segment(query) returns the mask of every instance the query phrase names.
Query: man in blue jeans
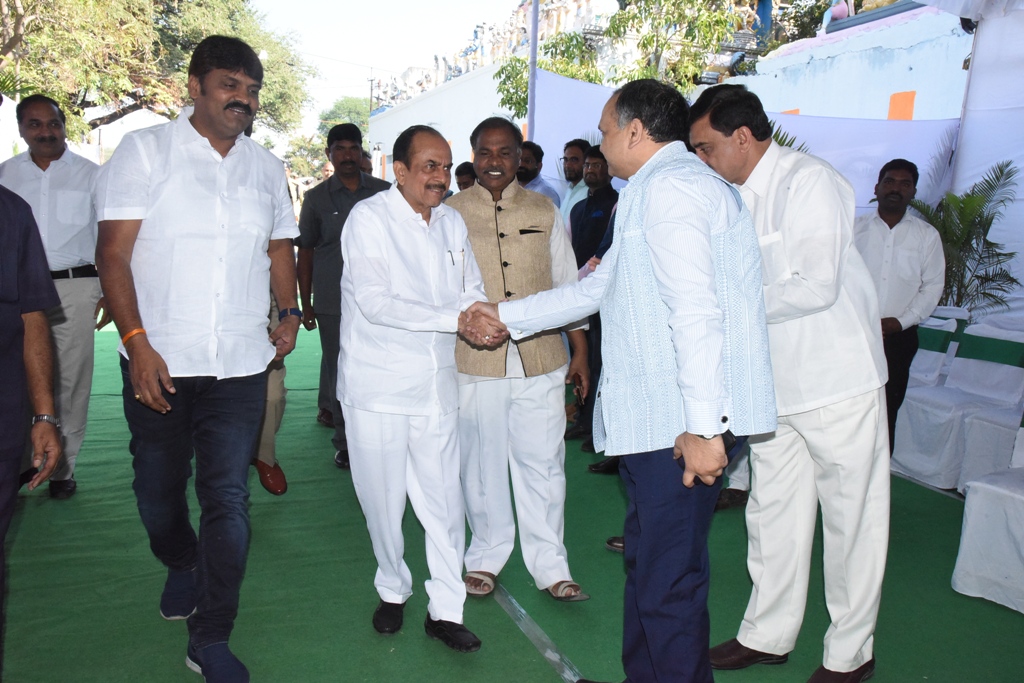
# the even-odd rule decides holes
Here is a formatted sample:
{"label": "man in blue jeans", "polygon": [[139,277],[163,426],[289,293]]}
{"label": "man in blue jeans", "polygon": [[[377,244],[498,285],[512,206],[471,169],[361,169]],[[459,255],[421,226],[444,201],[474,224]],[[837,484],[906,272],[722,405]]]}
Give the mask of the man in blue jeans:
{"label": "man in blue jeans", "polygon": [[[121,336],[124,408],[130,429],[137,503],[154,555],[169,568],[159,610],[166,620],[187,619],[189,634],[186,663],[209,683],[249,682],[249,673],[227,646],[237,611],[249,540],[247,473],[256,449],[265,398],[267,365],[292,351],[302,313],[297,310],[295,265],[291,239],[298,235],[282,163],[244,134],[258,108],[263,69],[253,49],[238,39],[212,35],[197,46],[189,67],[188,91],[196,106],[173,122],[128,134],[100,173],[96,199],[99,222],[97,263],[110,311]],[[198,536],[189,521],[185,492],[195,454],[196,492],[202,512]],[[267,314],[271,289],[279,307],[281,324],[267,337]]]}

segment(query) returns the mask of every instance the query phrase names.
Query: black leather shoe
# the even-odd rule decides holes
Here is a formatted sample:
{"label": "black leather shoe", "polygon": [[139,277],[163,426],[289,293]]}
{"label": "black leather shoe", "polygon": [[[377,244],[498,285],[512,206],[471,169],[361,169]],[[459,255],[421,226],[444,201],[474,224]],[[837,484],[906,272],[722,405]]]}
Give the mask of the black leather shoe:
{"label": "black leather shoe", "polygon": [[755,664],[775,665],[787,663],[789,654],[776,655],[755,650],[742,645],[738,640],[734,638],[710,649],[710,656],[711,668],[719,670],[736,670],[746,668]]}
{"label": "black leather shoe", "polygon": [[350,466],[348,452],[339,450],[335,452],[334,461],[335,465],[340,469],[345,470],[349,470]]}
{"label": "black leather shoe", "polygon": [[809,679],[807,683],[861,683],[873,677],[875,670],[875,659],[872,658],[862,666],[850,672],[838,672],[827,669],[823,666],[819,667]]}
{"label": "black leather shoe", "polygon": [[624,553],[625,545],[623,536],[614,536],[607,539],[605,544],[607,549],[619,553]]}
{"label": "black leather shoe", "polygon": [[591,435],[591,429],[577,422],[565,430],[564,439],[568,440],[584,438]]}
{"label": "black leather shoe", "polygon": [[474,652],[480,649],[481,641],[463,625],[451,621],[439,620],[432,620],[428,613],[425,623],[425,631],[430,638],[440,640],[451,649],[461,652]]}
{"label": "black leather shoe", "polygon": [[588,453],[596,453],[593,438],[592,436],[587,436],[584,440],[580,445],[581,452]]}
{"label": "black leather shoe", "polygon": [[398,632],[402,627],[404,619],[404,603],[391,603],[381,600],[374,613],[372,621],[373,626],[378,633],[385,634],[392,634]]}
{"label": "black leather shoe", "polygon": [[51,498],[59,500],[67,499],[74,495],[77,488],[77,484],[73,477],[66,480],[59,481],[49,480],[49,494]]}
{"label": "black leather shoe", "polygon": [[619,456],[613,456],[611,457],[606,457],[599,461],[588,465],[588,471],[600,474],[618,474],[619,460]]}
{"label": "black leather shoe", "polygon": [[319,424],[332,429],[334,428],[334,420],[331,411],[326,409],[321,408],[318,412],[316,420]]}

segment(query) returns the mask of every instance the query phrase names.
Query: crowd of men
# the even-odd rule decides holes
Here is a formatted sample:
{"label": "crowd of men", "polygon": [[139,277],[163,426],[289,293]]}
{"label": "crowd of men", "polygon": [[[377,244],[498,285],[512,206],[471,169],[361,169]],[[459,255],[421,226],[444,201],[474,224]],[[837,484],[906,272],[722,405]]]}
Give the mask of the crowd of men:
{"label": "crowd of men", "polygon": [[[874,674],[873,640],[888,542],[890,438],[916,347],[916,325],[934,309],[943,285],[942,251],[933,228],[906,212],[919,176],[912,162],[894,159],[879,173],[877,211],[856,220],[850,183],[824,161],[777,144],[759,99],[740,85],[709,88],[690,106],[674,88],[650,79],[630,82],[611,95],[600,116],[600,147],[578,138],[565,143],[561,163],[568,187],[560,193],[541,177],[544,152],[507,118],[486,118],[469,135],[474,159],[454,169],[459,192],[451,194],[452,152],[443,135],[428,126],[411,126],[393,143],[393,185],[367,173],[359,128],[345,123],[330,129],[325,152],[334,174],[306,193],[297,226],[282,163],[247,136],[258,107],[264,69],[254,51],[237,39],[212,35],[197,46],[189,66],[190,109],[173,122],[129,134],[101,168],[67,149],[61,106],[43,94],[24,98],[16,114],[28,151],[0,165],[0,366],[15,388],[0,393],[0,542],[10,523],[19,479],[61,501],[76,493],[75,464],[85,435],[95,329],[112,319],[117,329],[137,505],[154,556],[168,569],[158,608],[165,620],[187,620],[186,664],[213,683],[249,681],[248,670],[229,648],[249,544],[247,468],[255,464],[263,487],[279,496],[288,488],[272,444],[284,410],[284,358],[294,349],[299,326],[318,330],[322,351],[317,420],[331,427],[335,465],[350,472],[378,565],[373,626],[381,635],[399,632],[413,587],[401,521],[408,499],[425,533],[428,570],[425,634],[460,652],[476,651],[482,642],[462,621],[465,599],[494,593],[518,533],[525,565],[536,584],[558,602],[589,598],[572,576],[563,539],[566,437],[608,456],[592,470],[619,473],[629,496],[623,536],[608,540],[626,563],[622,662],[628,681],[711,682],[713,670],[785,664],[803,620],[816,511],[824,517],[825,595],[831,621],[813,683],[856,683]],[[708,537],[726,469],[747,490],[748,566],[754,589],[736,638],[710,648]],[[184,494],[194,472],[202,517],[194,530]],[[567,430],[565,384],[575,386],[579,411]]]}

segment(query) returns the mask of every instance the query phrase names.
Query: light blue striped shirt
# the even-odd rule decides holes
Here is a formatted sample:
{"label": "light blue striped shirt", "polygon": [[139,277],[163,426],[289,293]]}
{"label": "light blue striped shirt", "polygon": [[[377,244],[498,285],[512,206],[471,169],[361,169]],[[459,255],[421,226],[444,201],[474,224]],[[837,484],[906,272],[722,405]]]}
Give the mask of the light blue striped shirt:
{"label": "light blue striped shirt", "polygon": [[499,305],[500,315],[516,339],[575,320],[596,311],[601,311],[603,368],[594,410],[602,416],[594,425],[595,448],[613,456],[669,448],[680,433],[718,434],[728,430],[745,435],[769,432],[776,427],[776,411],[761,281],[760,254],[752,221],[736,190],[703,164],[679,142],[664,146],[635,174],[620,195],[615,240],[595,273],[577,283]]}

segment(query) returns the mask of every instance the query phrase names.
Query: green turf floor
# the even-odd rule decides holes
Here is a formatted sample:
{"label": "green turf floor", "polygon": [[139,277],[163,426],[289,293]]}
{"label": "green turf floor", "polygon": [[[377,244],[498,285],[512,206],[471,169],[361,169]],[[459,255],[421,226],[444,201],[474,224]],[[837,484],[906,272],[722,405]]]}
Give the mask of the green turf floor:
{"label": "green turf floor", "polygon": [[[283,498],[267,495],[251,472],[252,545],[232,647],[260,682],[492,682],[557,683],[562,679],[492,598],[468,600],[464,621],[484,640],[480,653],[456,654],[423,635],[425,563],[422,532],[411,512],[406,517],[407,556],[416,584],[403,631],[392,637],[377,636],[369,623],[377,598],[372,585],[375,563],[349,474],[334,467],[328,431],[314,422],[319,351],[316,333],[301,333],[299,349],[288,360],[288,408],[278,440],[279,458],[291,486]],[[43,489],[19,496],[18,513],[8,538],[9,594],[3,680],[9,683],[89,682],[198,683],[201,678],[184,667],[185,623],[162,621],[156,609],[165,571],[151,555],[134,504],[114,332],[97,333],[97,361],[88,435],[77,465],[78,494],[68,501],[52,501]],[[952,591],[949,584],[957,550],[963,504],[894,478],[890,553],[876,642],[879,682],[1014,682],[1023,680],[1024,615]],[[585,465],[595,460],[569,441],[567,459],[568,493],[565,536],[574,577],[594,597],[585,603],[558,604],[536,589],[516,552],[500,578],[505,587],[584,676],[620,682],[621,601],[624,572],[621,557],[603,549],[605,537],[621,532],[625,499],[617,477],[587,474]],[[732,510],[717,514],[711,536],[712,571],[711,606],[713,643],[734,636],[749,593],[742,511]],[[788,665],[716,674],[725,683],[803,682],[819,664],[826,625],[820,559],[814,565],[804,629]]]}

